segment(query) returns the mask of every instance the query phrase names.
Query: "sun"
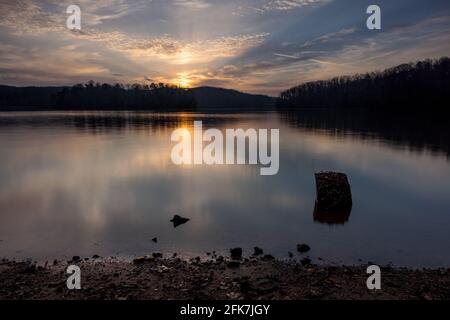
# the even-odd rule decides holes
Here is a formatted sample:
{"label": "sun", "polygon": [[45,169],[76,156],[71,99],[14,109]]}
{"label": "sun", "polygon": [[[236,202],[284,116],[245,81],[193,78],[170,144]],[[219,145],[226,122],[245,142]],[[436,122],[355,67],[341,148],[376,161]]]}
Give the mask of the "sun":
{"label": "sun", "polygon": [[179,86],[183,88],[189,88],[191,83],[192,82],[188,79],[179,79],[178,82]]}
{"label": "sun", "polygon": [[177,76],[176,80],[173,82],[177,83],[175,84],[182,88],[188,88],[190,87],[192,83],[191,79],[189,79],[188,75],[185,73],[178,73]]}

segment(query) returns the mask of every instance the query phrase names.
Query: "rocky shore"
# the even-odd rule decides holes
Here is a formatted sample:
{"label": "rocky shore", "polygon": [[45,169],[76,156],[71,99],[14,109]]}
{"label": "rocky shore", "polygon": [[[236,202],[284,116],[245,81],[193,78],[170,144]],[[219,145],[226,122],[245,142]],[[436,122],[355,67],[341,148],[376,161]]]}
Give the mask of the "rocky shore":
{"label": "rocky shore", "polygon": [[[219,256],[212,256],[206,260],[198,258],[187,261],[174,257],[167,258],[158,253],[150,256],[127,260],[112,257],[104,258],[96,256],[89,258],[74,257],[73,261],[55,261],[50,264],[38,265],[28,262],[9,261],[5,259],[0,262],[0,300],[33,299],[71,299],[156,300],[217,300],[237,300],[241,299],[258,300],[302,300],[306,299],[319,300],[337,299],[376,300],[406,299],[437,300],[450,300],[450,269],[416,270],[388,267],[382,267],[382,290],[369,291],[366,286],[367,274],[367,265],[357,266],[319,266],[311,264],[305,260],[301,262],[285,261],[278,261],[269,255],[232,260]],[[66,281],[69,276],[66,272],[67,265],[78,265],[81,270],[81,290],[67,290]]]}

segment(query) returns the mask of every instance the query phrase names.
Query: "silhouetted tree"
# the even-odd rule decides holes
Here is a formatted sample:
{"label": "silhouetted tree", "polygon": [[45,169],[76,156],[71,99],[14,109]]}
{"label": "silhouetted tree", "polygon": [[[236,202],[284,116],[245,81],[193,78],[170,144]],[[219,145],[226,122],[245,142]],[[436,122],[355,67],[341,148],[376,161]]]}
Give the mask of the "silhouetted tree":
{"label": "silhouetted tree", "polygon": [[46,87],[42,88],[34,87],[27,87],[23,88],[4,86],[0,86],[0,107],[4,108],[9,107],[27,107],[81,110],[127,109],[144,110],[177,110],[179,109],[188,110],[196,108],[196,101],[193,93],[189,90],[170,85],[162,84],[143,85],[137,83],[129,85],[116,84],[113,86],[107,83],[101,84],[91,80],[84,84],[77,84],[71,87]]}
{"label": "silhouetted tree", "polygon": [[404,64],[384,71],[338,77],[325,81],[308,82],[281,93],[277,102],[277,106],[282,109],[309,108],[347,108],[351,107],[382,108],[421,108],[425,107],[442,108],[448,107],[450,100],[450,58],[445,57],[437,60],[427,60],[414,63]]}

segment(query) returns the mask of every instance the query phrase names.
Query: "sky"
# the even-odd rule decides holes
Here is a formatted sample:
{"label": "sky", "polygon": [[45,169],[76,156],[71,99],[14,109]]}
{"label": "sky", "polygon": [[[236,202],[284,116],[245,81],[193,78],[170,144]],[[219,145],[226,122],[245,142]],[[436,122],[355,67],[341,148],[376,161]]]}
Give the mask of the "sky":
{"label": "sky", "polygon": [[[204,0],[48,0],[42,1],[20,0],[0,0],[0,84],[24,86],[72,85],[90,80],[112,83],[133,83],[166,82],[184,87],[215,86],[277,96],[281,91],[308,81],[327,79],[331,77],[380,70],[407,62],[450,55],[450,0],[442,0]],[[367,30],[367,6],[377,4],[381,9],[382,30]],[[81,8],[81,30],[70,30],[66,27],[67,7],[74,4]]]}

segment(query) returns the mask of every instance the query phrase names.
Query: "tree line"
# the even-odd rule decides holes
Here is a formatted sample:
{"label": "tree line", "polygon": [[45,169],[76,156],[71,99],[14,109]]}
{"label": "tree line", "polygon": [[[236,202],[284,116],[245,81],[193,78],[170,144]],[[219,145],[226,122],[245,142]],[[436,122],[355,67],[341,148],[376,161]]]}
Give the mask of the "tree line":
{"label": "tree line", "polygon": [[362,107],[367,108],[390,109],[412,108],[416,109],[429,107],[442,109],[447,108],[450,100],[450,58],[444,57],[436,60],[429,59],[413,63],[404,64],[379,72],[373,72],[348,76],[335,77],[329,80],[309,82],[299,85],[281,93],[277,101],[277,107],[281,109],[316,108],[349,108]]}
{"label": "tree line", "polygon": [[17,107],[25,107],[74,110],[81,109],[85,110],[90,109],[100,110],[105,109],[131,109],[138,110],[142,109],[151,110],[188,110],[196,108],[196,101],[193,93],[189,90],[172,85],[168,85],[163,83],[141,84],[130,84],[124,85],[119,83],[112,85],[106,83],[100,84],[93,81],[89,81],[84,84],[77,84],[71,87],[20,87],[0,86],[0,108]]}

